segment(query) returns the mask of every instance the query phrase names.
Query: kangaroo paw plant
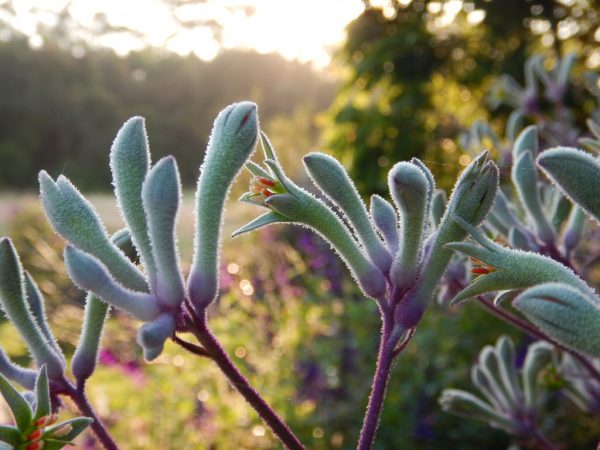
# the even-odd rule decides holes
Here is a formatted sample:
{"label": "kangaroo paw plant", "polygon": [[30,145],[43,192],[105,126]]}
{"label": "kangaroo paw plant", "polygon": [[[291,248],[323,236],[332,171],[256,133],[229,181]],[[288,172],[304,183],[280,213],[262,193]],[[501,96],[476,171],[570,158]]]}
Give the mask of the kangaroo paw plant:
{"label": "kangaroo paw plant", "polygon": [[[31,391],[36,384],[37,405],[50,404],[53,412],[62,406],[58,396],[69,396],[86,418],[57,429],[38,421],[50,411],[33,412],[28,402],[1,378],[2,390],[15,413],[16,428],[1,428],[0,439],[15,448],[60,448],[88,424],[105,448],[118,448],[87,400],[86,387],[95,370],[105,321],[112,307],[142,322],[136,338],[147,361],[158,359],[168,339],[198,357],[215,364],[287,449],[305,449],[296,435],[242,374],[210,328],[208,310],[219,296],[219,274],[224,206],[233,182],[244,166],[252,175],[249,190],[240,199],[263,208],[264,213],[234,232],[235,237],[272,224],[300,225],[322,237],[342,259],[363,295],[373,300],[382,320],[378,356],[357,449],[372,449],[394,361],[408,345],[431,305],[452,298],[452,304],[471,298],[502,319],[541,341],[530,346],[520,377],[516,367],[513,341],[501,337],[496,346],[484,349],[471,377],[485,399],[451,389],[442,395],[443,409],[483,420],[510,433],[522,444],[553,448],[540,432],[539,421],[546,397],[537,384],[539,372],[562,351],[562,368],[585,371],[595,382],[583,384],[562,373],[570,395],[582,410],[597,412],[597,384],[600,374],[594,358],[600,356],[600,302],[576,253],[591,220],[600,218],[599,160],[579,149],[563,147],[547,150],[547,142],[561,134],[545,122],[543,127],[532,125],[518,133],[522,120],[540,118],[538,82],[546,89],[544,99],[560,108],[573,59],[567,56],[552,73],[545,70],[539,59],[530,60],[526,70],[528,87],[523,93],[514,82],[505,81],[509,99],[518,110],[509,120],[508,146],[496,137],[491,142],[511,149],[499,153],[501,169],[510,164],[513,189],[499,189],[500,171],[489,151],[481,151],[481,136],[493,136],[493,129],[482,122],[474,126],[470,142],[479,152],[459,176],[449,197],[437,188],[433,174],[418,158],[396,163],[388,173],[389,199],[374,194],[367,206],[341,163],[329,155],[314,152],[303,157],[304,169],[314,185],[310,192],[289,178],[266,134],[260,132],[256,105],[247,101],[228,106],[216,118],[197,183],[193,259],[188,274],[182,269],[175,232],[182,196],[177,162],[170,155],[152,163],[143,119],[135,116],[124,124],[112,144],[110,159],[115,196],[126,228],[110,236],[92,205],[63,174],[54,179],[43,170],[39,176],[42,205],[53,229],[65,240],[64,259],[70,278],[86,295],[83,331],[70,364],[73,380],[66,374],[67,360],[47,325],[41,293],[21,264],[9,237],[0,239],[0,301],[5,315],[16,326],[29,348],[37,370],[20,367],[0,352],[0,373]],[[260,140],[265,162],[261,166],[249,160]],[[597,141],[589,137],[581,143],[596,149]],[[549,145],[577,145],[577,136],[570,140]],[[593,135],[600,136],[597,124],[590,122]],[[512,302],[514,312],[503,306],[503,300]]]}
{"label": "kangaroo paw plant", "polygon": [[504,430],[523,446],[535,449],[557,449],[540,430],[540,420],[550,396],[547,390],[540,385],[539,380],[543,371],[552,361],[554,354],[553,345],[539,341],[529,347],[520,374],[516,366],[516,357],[514,344],[510,338],[504,336],[499,338],[495,346],[487,346],[482,349],[477,362],[471,369],[471,381],[480,393],[480,397],[464,390],[448,389],[443,391],[439,401],[443,410],[449,413],[486,422],[489,426]]}

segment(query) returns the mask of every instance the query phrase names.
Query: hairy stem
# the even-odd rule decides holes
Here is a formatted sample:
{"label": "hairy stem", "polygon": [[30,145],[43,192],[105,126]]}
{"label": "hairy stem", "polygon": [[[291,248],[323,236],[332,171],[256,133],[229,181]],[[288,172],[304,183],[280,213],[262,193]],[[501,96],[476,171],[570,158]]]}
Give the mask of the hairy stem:
{"label": "hairy stem", "polygon": [[189,352],[194,354],[200,357],[204,357],[211,358],[210,354],[202,347],[186,341],[180,338],[175,334],[173,334],[172,339],[175,343],[183,348]]}
{"label": "hairy stem", "polygon": [[287,425],[266,402],[256,390],[250,385],[248,381],[235,365],[217,339],[208,327],[206,312],[204,309],[198,315],[189,307],[189,311],[191,318],[190,331],[195,335],[206,351],[219,367],[229,381],[256,411],[273,432],[288,449],[295,450],[305,450],[304,446]]}
{"label": "hairy stem", "polygon": [[[382,313],[382,329],[377,364],[371,388],[371,392],[358,443],[357,450],[370,450],[374,442],[384,401],[387,386],[390,376],[393,359],[399,352],[395,352],[400,336],[393,332],[393,319],[390,314]],[[409,336],[399,349],[403,349],[412,335]]]}
{"label": "hairy stem", "polygon": [[106,450],[118,450],[119,448],[108,432],[108,431],[94,410],[89,401],[85,392],[85,380],[78,383],[77,387],[67,380],[66,380],[65,394],[72,399],[81,413],[85,416],[92,418],[93,422],[89,426]]}

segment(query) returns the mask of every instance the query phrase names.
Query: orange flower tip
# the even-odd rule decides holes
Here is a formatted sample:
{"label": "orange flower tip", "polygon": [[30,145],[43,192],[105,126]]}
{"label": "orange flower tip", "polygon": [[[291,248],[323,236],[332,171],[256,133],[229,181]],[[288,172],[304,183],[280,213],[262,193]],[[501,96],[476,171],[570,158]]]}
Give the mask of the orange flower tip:
{"label": "orange flower tip", "polygon": [[270,191],[266,189],[263,189],[262,191],[262,195],[267,198],[273,195],[274,194]]}
{"label": "orange flower tip", "polygon": [[489,269],[482,267],[476,267],[471,269],[471,273],[474,274],[488,274],[490,273]]}
{"label": "orange flower tip", "polygon": [[271,187],[275,186],[275,182],[274,181],[267,178],[261,177],[259,179],[260,183],[261,183],[267,186]]}
{"label": "orange flower tip", "polygon": [[38,428],[42,428],[50,424],[52,419],[52,415],[47,415],[41,417],[34,422],[35,427]]}
{"label": "orange flower tip", "polygon": [[64,436],[72,431],[73,429],[71,425],[67,423],[59,427],[52,432],[53,437],[60,437]]}
{"label": "orange flower tip", "polygon": [[32,442],[37,441],[42,437],[44,432],[41,428],[34,431],[27,436],[27,440]]}
{"label": "orange flower tip", "polygon": [[30,444],[25,447],[25,450],[39,450],[43,448],[45,444],[44,441],[40,441],[42,440],[35,442]]}

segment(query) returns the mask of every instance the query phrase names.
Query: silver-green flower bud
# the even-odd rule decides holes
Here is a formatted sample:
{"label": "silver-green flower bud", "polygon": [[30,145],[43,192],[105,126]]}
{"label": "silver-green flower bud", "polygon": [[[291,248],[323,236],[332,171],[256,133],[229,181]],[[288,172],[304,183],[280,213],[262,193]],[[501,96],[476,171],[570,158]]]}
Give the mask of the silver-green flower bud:
{"label": "silver-green flower bud", "polygon": [[561,190],[566,196],[600,222],[600,175],[600,161],[589,154],[575,148],[563,147],[558,147],[542,152],[537,160],[537,164]]}
{"label": "silver-green flower bud", "polygon": [[230,105],[222,111],[215,120],[199,178],[196,195],[196,231],[194,243],[194,258],[187,286],[188,296],[195,307],[202,309],[209,305],[218,295],[218,270],[221,235],[223,207],[232,183],[236,176],[254,151],[256,146],[258,135],[258,118],[255,104],[250,102],[242,102]]}
{"label": "silver-green flower bud", "polygon": [[364,204],[355,186],[342,165],[334,157],[321,153],[311,153],[303,158],[304,164],[307,172],[313,181],[340,209],[346,217],[356,232],[357,236],[370,258],[382,272],[387,273],[392,261],[392,256],[376,234]]}
{"label": "silver-green flower bud", "polygon": [[519,310],[542,331],[560,343],[576,351],[596,357],[600,357],[600,298],[593,295],[588,295],[580,290],[564,283],[549,282],[527,289],[514,300],[513,306]]}

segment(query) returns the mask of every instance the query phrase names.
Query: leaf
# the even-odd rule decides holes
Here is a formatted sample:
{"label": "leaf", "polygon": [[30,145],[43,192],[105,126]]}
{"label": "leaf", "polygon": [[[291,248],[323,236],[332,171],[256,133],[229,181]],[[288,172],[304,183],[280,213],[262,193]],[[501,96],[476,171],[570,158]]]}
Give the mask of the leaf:
{"label": "leaf", "polygon": [[246,169],[253,175],[259,177],[267,178],[271,178],[272,175],[267,172],[258,165],[252,161],[248,161],[246,165]]}
{"label": "leaf", "polygon": [[273,211],[269,211],[253,220],[232,233],[232,237],[236,237],[246,233],[271,224],[280,223],[291,222],[286,217],[278,213]]}
{"label": "leaf", "polygon": [[0,391],[11,410],[14,417],[18,429],[22,432],[26,430],[31,425],[33,414],[29,404],[1,373],[0,376]]}
{"label": "leaf", "polygon": [[36,420],[51,413],[51,405],[49,389],[49,385],[46,367],[44,364],[39,371],[39,374],[36,383],[35,391],[36,397],[36,408],[34,418]]}
{"label": "leaf", "polygon": [[[21,441],[21,434],[17,428],[13,426],[4,425],[0,425],[0,441],[4,442],[10,445],[15,447],[19,445]],[[3,450],[2,444],[0,446],[0,450]],[[12,448],[13,447],[7,447]]]}
{"label": "leaf", "polygon": [[[51,427],[47,428],[43,438],[46,443],[43,448],[43,450],[54,450],[63,448],[65,445],[69,444],[90,425],[94,421],[90,418],[84,417],[79,417],[59,423]],[[61,427],[69,424],[72,427],[71,431],[60,437],[53,437],[52,433]]]}

